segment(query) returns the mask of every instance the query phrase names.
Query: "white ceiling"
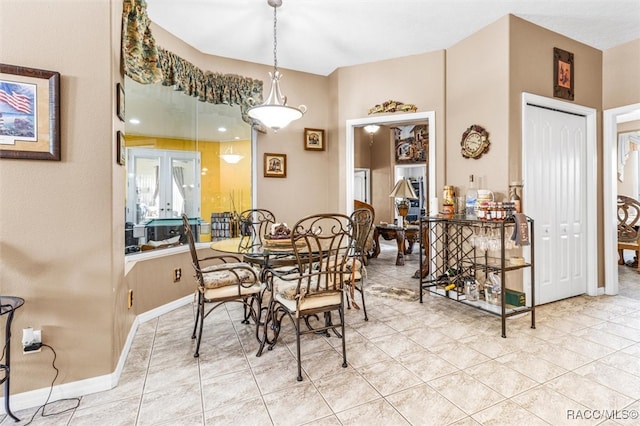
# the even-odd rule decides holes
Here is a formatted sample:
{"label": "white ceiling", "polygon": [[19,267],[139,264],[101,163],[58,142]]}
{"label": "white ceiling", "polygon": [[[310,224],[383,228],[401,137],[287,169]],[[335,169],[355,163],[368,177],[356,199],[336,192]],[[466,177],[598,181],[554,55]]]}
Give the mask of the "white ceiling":
{"label": "white ceiling", "polygon": [[[509,13],[598,49],[603,50],[640,38],[640,0],[341,0],[283,0],[283,5],[278,10],[278,67],[327,76],[339,67],[446,49]],[[147,0],[149,17],[155,23],[204,53],[273,66],[273,9],[263,0]]]}
{"label": "white ceiling", "polygon": [[[326,76],[339,67],[446,49],[509,13],[599,49],[604,50],[640,37],[640,0],[321,0],[284,0],[278,11],[278,67]],[[264,0],[147,0],[149,17],[153,22],[204,53],[273,66],[273,8]],[[202,103],[179,92],[157,85],[139,85],[126,79],[126,120],[136,117],[142,121],[136,126],[127,123],[127,134],[218,140],[250,139],[250,127],[240,120],[239,109]],[[222,125],[230,130],[223,134],[216,130]]]}

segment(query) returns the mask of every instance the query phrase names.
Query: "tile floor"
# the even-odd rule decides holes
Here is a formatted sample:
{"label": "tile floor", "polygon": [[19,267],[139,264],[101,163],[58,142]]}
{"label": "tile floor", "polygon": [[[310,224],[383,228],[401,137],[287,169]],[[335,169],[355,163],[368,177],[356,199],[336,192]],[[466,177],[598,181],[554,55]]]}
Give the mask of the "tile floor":
{"label": "tile floor", "polygon": [[[192,357],[194,344],[190,338],[193,316],[191,304],[140,325],[118,387],[109,391],[83,396],[77,409],[51,417],[35,416],[33,425],[441,425],[639,424],[640,398],[640,277],[631,268],[620,266],[620,296],[578,297],[538,307],[536,313],[537,329],[530,329],[530,315],[508,320],[506,339],[501,338],[499,318],[437,296],[427,296],[424,303],[371,296],[366,299],[370,321],[364,322],[362,311],[347,311],[347,368],[341,368],[340,338],[303,335],[303,382],[295,381],[295,341],[289,324],[276,348],[257,359],[254,326],[240,324],[241,307],[231,305],[209,318],[199,360]],[[409,255],[405,267],[396,267],[393,246],[386,246],[379,258],[370,261],[368,283],[416,288],[418,281],[410,277],[417,268],[417,255]],[[36,409],[17,411],[25,425]],[[46,412],[61,411],[66,403],[55,403]],[[15,424],[11,419],[4,418],[1,425]]]}

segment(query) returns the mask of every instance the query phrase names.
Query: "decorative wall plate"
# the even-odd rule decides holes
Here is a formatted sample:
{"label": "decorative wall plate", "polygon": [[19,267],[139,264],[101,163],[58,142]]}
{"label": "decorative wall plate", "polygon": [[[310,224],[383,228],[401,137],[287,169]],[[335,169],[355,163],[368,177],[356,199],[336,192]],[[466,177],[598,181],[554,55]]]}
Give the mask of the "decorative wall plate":
{"label": "decorative wall plate", "polygon": [[461,152],[463,157],[477,159],[484,153],[488,152],[490,144],[487,131],[482,127],[478,125],[472,125],[463,133],[461,143]]}

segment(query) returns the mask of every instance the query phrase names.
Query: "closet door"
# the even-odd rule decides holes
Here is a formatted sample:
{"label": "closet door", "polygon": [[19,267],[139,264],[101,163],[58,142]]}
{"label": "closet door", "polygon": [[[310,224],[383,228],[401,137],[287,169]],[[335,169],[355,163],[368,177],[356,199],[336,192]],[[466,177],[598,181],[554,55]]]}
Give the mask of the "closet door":
{"label": "closet door", "polygon": [[585,293],[587,289],[586,228],[586,117],[527,104],[525,129],[527,136],[523,150],[525,203],[523,212],[535,219],[536,303],[541,304]]}

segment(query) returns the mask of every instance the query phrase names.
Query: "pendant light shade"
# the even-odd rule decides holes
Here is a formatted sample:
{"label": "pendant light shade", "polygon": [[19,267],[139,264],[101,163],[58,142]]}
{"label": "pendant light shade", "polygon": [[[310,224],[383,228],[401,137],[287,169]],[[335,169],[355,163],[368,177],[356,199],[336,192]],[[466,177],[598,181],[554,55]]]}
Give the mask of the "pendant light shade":
{"label": "pendant light shade", "polygon": [[276,131],[287,126],[291,122],[300,118],[307,110],[306,106],[300,105],[298,108],[287,105],[287,97],[282,95],[279,82],[283,75],[278,71],[277,62],[277,8],[282,5],[282,0],[268,0],[268,4],[274,8],[274,69],[269,74],[271,81],[271,88],[268,96],[266,100],[263,104],[252,106],[248,111],[249,117],[259,121],[266,126]]}

